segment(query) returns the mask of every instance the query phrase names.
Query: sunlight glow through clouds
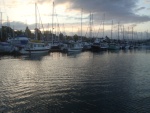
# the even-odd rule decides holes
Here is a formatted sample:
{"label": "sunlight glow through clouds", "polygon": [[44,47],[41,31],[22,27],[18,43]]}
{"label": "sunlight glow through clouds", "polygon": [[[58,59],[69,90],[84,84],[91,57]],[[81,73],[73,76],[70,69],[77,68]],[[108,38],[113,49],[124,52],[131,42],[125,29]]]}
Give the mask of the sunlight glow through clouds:
{"label": "sunlight glow through clouds", "polygon": [[[89,2],[89,0],[86,1],[90,3],[86,3],[87,5],[83,4],[83,1],[78,0],[74,1],[68,0],[54,0],[56,1],[55,6],[55,11],[57,14],[57,19],[55,14],[54,23],[60,22],[59,23],[62,28],[60,29],[63,29],[63,23],[65,26],[67,31],[72,32],[72,28],[73,26],[74,31],[79,31],[81,23],[81,11],[82,7],[79,6],[84,6],[83,13],[83,30],[86,31],[86,29],[89,23],[89,15],[91,11],[92,8],[96,8],[92,10],[95,11],[94,20],[94,24],[97,29],[101,22],[103,17],[102,18],[103,11],[107,11],[106,16],[106,20],[104,20],[110,24],[108,25],[104,25],[106,26],[105,28],[109,30],[110,28],[111,23],[112,19],[122,19],[124,20],[121,20],[122,24],[137,24],[136,29],[139,30],[143,31],[149,29],[150,23],[148,19],[150,19],[150,12],[149,14],[150,8],[150,0],[135,0],[139,2],[137,3],[133,0],[128,0],[124,1],[125,3],[130,4],[127,8],[128,9],[115,9],[117,8],[112,5],[111,7],[112,0],[108,0],[108,7],[110,6],[110,10],[109,8],[104,9],[105,7],[101,9],[104,6],[101,4],[95,4],[97,3],[101,3],[100,1],[101,1],[105,3],[104,0],[99,0],[99,1],[94,0],[92,1],[94,2]],[[9,21],[11,22],[15,21],[16,22],[21,22],[24,26],[24,28],[20,28],[21,29],[25,29],[27,23],[30,29],[31,26],[33,27],[31,29],[34,29],[35,17],[35,3],[36,1],[42,21],[42,23],[46,26],[52,23],[52,0],[0,0],[1,13],[2,11],[3,13],[3,22],[7,22],[7,16],[9,17]],[[120,0],[117,4],[123,5],[122,2],[124,0]],[[119,10],[121,15],[117,15],[117,11]],[[132,9],[132,7],[135,12],[130,12]],[[137,21],[132,21],[137,18]],[[124,13],[128,15],[123,15],[123,13]],[[133,14],[131,16],[127,14]],[[16,25],[19,29],[19,24],[18,26]],[[128,17],[129,18],[131,19],[129,21]],[[112,14],[113,12],[114,10],[114,14]],[[123,19],[124,17],[127,19]],[[104,4],[105,5],[107,6],[107,4]],[[117,7],[120,8],[120,6]],[[113,23],[116,24],[118,23]]]}

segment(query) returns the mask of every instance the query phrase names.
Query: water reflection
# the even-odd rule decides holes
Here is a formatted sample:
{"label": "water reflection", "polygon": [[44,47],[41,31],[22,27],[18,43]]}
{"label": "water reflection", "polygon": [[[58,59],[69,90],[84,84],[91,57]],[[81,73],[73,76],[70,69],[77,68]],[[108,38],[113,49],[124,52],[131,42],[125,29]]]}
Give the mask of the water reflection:
{"label": "water reflection", "polygon": [[0,101],[0,112],[16,112],[14,113],[27,112],[33,113],[37,112],[52,113],[58,112],[57,113],[85,113],[128,113],[149,112],[150,80],[150,73],[149,69],[150,61],[150,54],[146,54],[142,51],[138,51],[130,52],[118,51],[120,52],[98,52],[100,53],[84,52],[68,56],[68,54],[54,53],[50,53],[45,55],[37,56],[23,56],[20,58],[12,58],[4,59],[0,61]]}
{"label": "water reflection", "polygon": [[79,57],[77,56],[82,52],[69,52],[68,51],[67,56],[77,58],[75,57]]}

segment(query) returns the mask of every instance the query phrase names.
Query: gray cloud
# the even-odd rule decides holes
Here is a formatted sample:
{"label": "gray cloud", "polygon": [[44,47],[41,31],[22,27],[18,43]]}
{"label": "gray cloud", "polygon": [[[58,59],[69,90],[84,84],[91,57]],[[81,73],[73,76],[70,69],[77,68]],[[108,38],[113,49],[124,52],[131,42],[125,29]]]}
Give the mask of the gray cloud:
{"label": "gray cloud", "polygon": [[7,26],[7,25],[13,29],[14,28],[16,30],[22,30],[26,28],[26,27],[25,23],[16,21],[12,21],[14,22],[8,22],[10,23],[5,22],[4,21],[3,26]]}
{"label": "gray cloud", "polygon": [[70,3],[70,8],[68,10],[74,9],[77,10],[81,10],[82,7],[85,14],[86,13],[90,13],[90,12],[94,13],[94,20],[98,22],[98,20],[102,19],[104,14],[106,15],[105,19],[108,20],[112,20],[121,21],[123,23],[128,23],[145,22],[150,21],[150,17],[148,16],[142,16],[135,14],[135,10],[136,8],[138,11],[144,9],[144,7],[139,8],[137,9],[137,4],[136,3],[140,0],[55,0],[55,3],[58,4],[62,4],[68,2]]}
{"label": "gray cloud", "polygon": [[[67,5],[67,10],[79,10],[83,9],[83,13],[85,14],[89,14],[91,11],[94,15],[94,23],[100,23],[100,21],[102,21],[104,17],[103,15],[105,14],[105,21],[109,21],[114,20],[114,22],[121,22],[122,24],[127,23],[139,23],[146,22],[150,21],[150,17],[146,15],[141,15],[135,14],[139,11],[144,9],[146,8],[141,6],[139,9],[139,6],[137,4],[139,0],[55,0],[55,5],[63,4],[68,3],[70,4],[69,8]],[[44,3],[52,5],[53,0],[37,0],[35,1],[39,4],[44,4]],[[79,19],[75,16],[74,19],[75,20]],[[30,1],[30,3],[32,2],[33,4],[33,1]],[[145,1],[148,2],[149,2],[149,0]],[[79,18],[80,20],[80,16],[79,14]],[[67,14],[66,17],[67,19]],[[69,17],[72,18],[74,17]]]}
{"label": "gray cloud", "polygon": [[141,7],[137,9],[134,11],[139,11],[145,9],[145,7]]}
{"label": "gray cloud", "polygon": [[145,0],[146,3],[150,3],[150,0]]}
{"label": "gray cloud", "polygon": [[24,31],[28,25],[28,27],[29,27],[29,29],[33,30],[35,28],[35,24],[27,25],[28,24],[26,24],[22,22],[14,21],[12,22],[8,22],[10,23],[5,22],[4,21],[3,26],[7,26],[7,25],[13,29],[18,30],[23,30]]}

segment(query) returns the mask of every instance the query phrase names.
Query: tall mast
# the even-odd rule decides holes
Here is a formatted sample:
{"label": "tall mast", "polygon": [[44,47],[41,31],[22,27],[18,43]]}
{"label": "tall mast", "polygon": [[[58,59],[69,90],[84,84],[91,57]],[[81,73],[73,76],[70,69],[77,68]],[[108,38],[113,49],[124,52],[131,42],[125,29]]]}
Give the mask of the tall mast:
{"label": "tall mast", "polygon": [[123,26],[123,41],[124,39],[124,24]]}
{"label": "tall mast", "polygon": [[37,9],[37,4],[35,2],[35,38],[37,41],[37,10],[36,7]]}
{"label": "tall mast", "polygon": [[9,22],[8,24],[9,20],[7,15],[7,30],[8,28],[7,33],[7,39],[9,34],[10,33],[9,30]]}
{"label": "tall mast", "polygon": [[127,37],[127,41],[129,41],[129,35],[130,37],[129,32],[129,28],[128,26]]}
{"label": "tall mast", "polygon": [[8,24],[9,20],[7,15],[7,27],[9,26],[9,22]]}
{"label": "tall mast", "polygon": [[53,1],[52,12],[52,46],[53,44],[53,28],[54,30],[53,25],[53,21],[54,9],[54,3]]}
{"label": "tall mast", "polygon": [[143,33],[141,31],[141,42],[143,39]]}
{"label": "tall mast", "polygon": [[91,12],[89,18],[90,16],[90,30],[89,28],[90,32],[90,38],[92,38],[91,33],[92,35],[91,31],[92,33],[91,22]]}
{"label": "tall mast", "polygon": [[93,27],[93,19],[94,21],[93,16],[93,12],[92,15],[92,31],[91,29],[92,33],[91,34],[94,39],[93,30],[94,32]]}
{"label": "tall mast", "polygon": [[13,39],[15,37],[14,30],[14,24],[13,27]]}
{"label": "tall mast", "polygon": [[92,35],[93,27],[93,15],[94,14],[90,13],[90,38],[92,38],[92,37],[93,33]]}
{"label": "tall mast", "polygon": [[132,43],[133,41],[133,25],[132,27]]}
{"label": "tall mast", "polygon": [[[25,29],[26,32],[24,33],[28,36],[26,37],[29,37],[29,35],[27,31]],[[26,22],[26,29],[28,27],[27,24],[27,19]]]}
{"label": "tall mast", "polygon": [[65,26],[63,22],[63,27],[65,36],[65,40],[66,42],[66,37]]}
{"label": "tall mast", "polygon": [[103,39],[104,37],[104,23],[105,19],[105,15],[104,13],[103,25]]}
{"label": "tall mast", "polygon": [[111,38],[112,40],[113,28],[113,19],[112,21],[111,32]]}
{"label": "tall mast", "polygon": [[118,41],[119,39],[119,21],[118,23]]}
{"label": "tall mast", "polygon": [[148,38],[148,29],[147,31],[147,40]]}
{"label": "tall mast", "polygon": [[73,38],[73,25],[72,27],[72,40]]}
{"label": "tall mast", "polygon": [[9,30],[8,19],[8,15],[7,17],[7,37],[8,39]]}
{"label": "tall mast", "polygon": [[2,11],[1,13],[1,40],[2,38]]}
{"label": "tall mast", "polygon": [[81,42],[82,40],[82,13],[83,9],[81,9]]}

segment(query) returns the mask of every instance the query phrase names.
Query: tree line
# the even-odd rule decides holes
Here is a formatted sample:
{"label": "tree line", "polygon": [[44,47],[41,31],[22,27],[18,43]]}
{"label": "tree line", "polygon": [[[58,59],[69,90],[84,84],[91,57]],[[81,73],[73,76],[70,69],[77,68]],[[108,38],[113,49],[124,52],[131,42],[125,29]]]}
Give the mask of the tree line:
{"label": "tree line", "polygon": [[[32,33],[30,29],[29,30],[28,25],[25,30],[26,31],[19,30],[15,30],[10,27],[6,26],[2,26],[2,28],[0,30],[0,41],[7,41],[8,38],[14,38],[18,36],[22,36],[23,35],[31,39],[35,39],[35,33]],[[78,41],[76,40],[81,40],[81,36],[79,36],[76,34],[73,36],[64,35],[63,33],[59,33],[58,36],[55,34],[51,35],[53,34],[50,32],[52,31],[44,31],[44,33],[41,32],[40,29],[36,29],[38,28],[34,29],[37,33],[37,40],[42,40],[51,41],[52,39],[52,35],[53,37],[55,39],[56,41],[56,39],[60,41],[71,40]],[[82,39],[87,41],[88,40],[90,39],[88,38],[84,36],[83,35]]]}

